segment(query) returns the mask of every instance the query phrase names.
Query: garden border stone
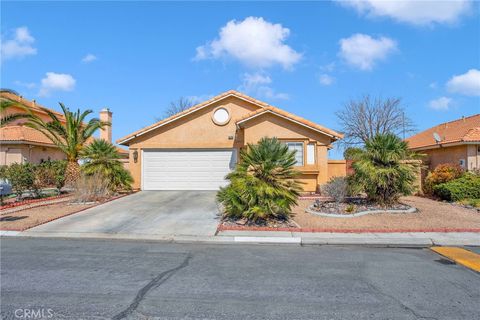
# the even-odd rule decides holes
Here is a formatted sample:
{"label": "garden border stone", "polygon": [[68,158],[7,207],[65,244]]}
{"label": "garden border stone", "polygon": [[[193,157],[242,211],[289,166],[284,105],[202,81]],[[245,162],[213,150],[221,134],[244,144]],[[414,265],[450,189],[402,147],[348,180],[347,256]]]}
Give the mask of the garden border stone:
{"label": "garden border stone", "polygon": [[340,218],[351,218],[358,217],[371,214],[390,213],[397,214],[401,214],[414,213],[418,211],[416,207],[409,207],[411,208],[405,210],[397,209],[375,210],[371,210],[363,211],[352,214],[337,214],[325,213],[313,210],[312,207],[314,206],[310,206],[305,209],[305,212],[319,216],[325,217]]}

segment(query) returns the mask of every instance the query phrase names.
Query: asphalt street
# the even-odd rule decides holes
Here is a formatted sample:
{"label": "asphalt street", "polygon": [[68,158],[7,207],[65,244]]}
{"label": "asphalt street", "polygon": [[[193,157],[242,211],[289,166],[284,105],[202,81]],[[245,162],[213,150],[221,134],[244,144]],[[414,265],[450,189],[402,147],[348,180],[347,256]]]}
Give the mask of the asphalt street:
{"label": "asphalt street", "polygon": [[1,319],[450,319],[480,319],[480,274],[452,263],[427,249],[344,246],[207,245],[113,240],[73,240],[37,238],[1,238]]}

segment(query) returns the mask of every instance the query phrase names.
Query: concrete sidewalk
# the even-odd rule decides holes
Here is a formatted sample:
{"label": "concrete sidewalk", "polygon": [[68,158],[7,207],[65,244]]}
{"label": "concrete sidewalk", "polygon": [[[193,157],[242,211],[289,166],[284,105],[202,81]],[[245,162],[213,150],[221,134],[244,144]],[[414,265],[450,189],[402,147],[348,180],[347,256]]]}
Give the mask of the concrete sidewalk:
{"label": "concrete sidewalk", "polygon": [[67,232],[26,232],[2,232],[1,236],[60,238],[114,239],[154,241],[159,241],[181,243],[196,243],[247,244],[283,244],[306,245],[367,245],[392,246],[409,246],[428,247],[433,245],[446,246],[480,246],[480,233],[466,232],[457,232],[437,233],[433,232],[389,233],[318,233],[296,232],[258,231],[222,231],[214,236],[172,235],[105,233],[93,233],[83,232],[79,233]]}

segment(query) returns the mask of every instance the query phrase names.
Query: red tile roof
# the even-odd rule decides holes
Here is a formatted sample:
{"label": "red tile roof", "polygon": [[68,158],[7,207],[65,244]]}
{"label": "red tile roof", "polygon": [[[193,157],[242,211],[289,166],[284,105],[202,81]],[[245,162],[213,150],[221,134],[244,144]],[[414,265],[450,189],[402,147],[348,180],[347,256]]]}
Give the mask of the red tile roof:
{"label": "red tile roof", "polygon": [[3,143],[7,142],[11,142],[26,143],[24,142],[42,144],[54,146],[54,144],[44,135],[40,132],[32,128],[24,126],[16,125],[11,125],[13,126],[8,126],[0,128],[0,140]]}
{"label": "red tile roof", "polygon": [[[434,127],[428,129],[406,139],[411,149],[424,148],[433,147],[437,145],[443,145],[453,143],[480,142],[480,114],[476,114],[471,116],[440,124]],[[441,142],[437,143],[434,138],[434,133],[438,134],[441,138]]]}

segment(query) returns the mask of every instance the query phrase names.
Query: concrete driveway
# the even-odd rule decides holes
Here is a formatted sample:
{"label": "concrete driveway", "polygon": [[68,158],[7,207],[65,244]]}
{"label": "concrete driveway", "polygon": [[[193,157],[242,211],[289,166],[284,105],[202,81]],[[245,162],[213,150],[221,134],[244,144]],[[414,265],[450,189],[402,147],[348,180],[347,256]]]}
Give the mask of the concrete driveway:
{"label": "concrete driveway", "polygon": [[28,234],[41,233],[61,233],[67,236],[93,234],[118,234],[135,236],[135,235],[190,236],[214,236],[219,221],[218,214],[218,209],[215,199],[216,191],[142,191],[87,210],[28,230]]}

